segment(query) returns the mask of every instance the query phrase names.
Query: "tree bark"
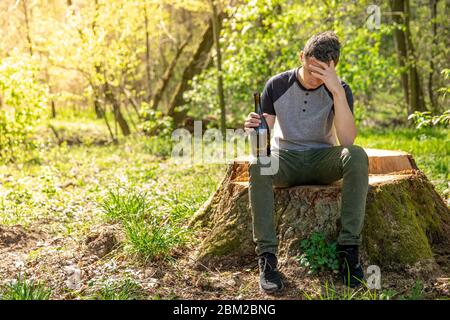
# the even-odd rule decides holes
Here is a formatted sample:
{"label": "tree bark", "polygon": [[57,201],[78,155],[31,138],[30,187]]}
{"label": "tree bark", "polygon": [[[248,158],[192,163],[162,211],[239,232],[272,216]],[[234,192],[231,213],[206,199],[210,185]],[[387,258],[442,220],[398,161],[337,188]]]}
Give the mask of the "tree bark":
{"label": "tree bark", "polygon": [[31,36],[30,23],[30,19],[28,9],[28,4],[27,0],[22,0],[22,4],[24,13],[25,24],[26,30],[26,36],[29,48],[30,57],[31,56],[33,56],[33,45]]}
{"label": "tree bark", "polygon": [[221,54],[220,41],[219,43],[220,35],[220,22],[217,13],[217,9],[216,4],[214,0],[210,0],[210,4],[212,8],[212,23],[213,29],[214,43],[216,51],[216,65],[218,77],[217,80],[217,88],[219,100],[219,105],[221,113],[221,128],[222,136],[225,137],[226,133],[226,117],[225,102],[223,84],[222,67]]}
{"label": "tree bark", "polygon": [[151,77],[151,73],[150,52],[150,44],[148,28],[148,21],[147,4],[148,3],[144,2],[144,12],[143,10],[144,15],[144,19],[146,47],[146,53],[145,57],[146,61],[146,73],[147,79],[146,77],[147,83],[147,96],[150,98],[152,96]]}
{"label": "tree bark", "polygon": [[173,75],[175,67],[181,55],[185,48],[189,43],[192,37],[192,34],[190,33],[186,40],[178,47],[174,57],[171,62],[169,66],[167,68],[161,80],[161,85],[156,92],[153,97],[152,102],[152,109],[156,110],[158,107],[161,101],[161,99],[169,83],[169,82]]}
{"label": "tree bark", "polygon": [[[93,88],[94,96],[94,110],[97,118],[99,119],[103,117],[104,117],[106,122],[107,122],[106,114],[105,110],[101,107],[100,99],[98,95],[100,90],[97,88]],[[94,0],[95,10],[94,20],[92,22],[92,30],[94,35],[96,35],[96,21],[98,17],[98,13],[99,5],[98,0]],[[101,74],[103,73],[102,68],[102,66],[98,63],[96,63],[94,69],[95,67],[95,74]],[[114,136],[111,131],[112,136],[113,140],[117,140]],[[83,38],[83,34],[81,30],[80,31]],[[108,123],[108,127],[110,130],[109,125]]]}
{"label": "tree bark", "polygon": [[113,107],[113,111],[114,117],[121,129],[122,135],[127,136],[131,134],[129,126],[122,113],[120,108],[120,104],[119,102],[114,95],[112,91],[112,89],[107,80],[105,74],[104,92],[106,99],[110,102]]}
{"label": "tree bark", "polygon": [[[175,111],[176,107],[184,104],[183,94],[186,90],[190,89],[189,82],[196,75],[200,73],[203,69],[209,62],[209,53],[213,45],[213,26],[211,21],[208,26],[203,33],[201,41],[192,57],[187,66],[183,71],[182,76],[180,82],[176,88],[173,95],[170,100],[169,107],[167,113],[169,116],[173,116]],[[219,13],[218,17],[220,24],[224,17],[224,13]]]}
{"label": "tree bark", "polygon": [[433,88],[433,77],[435,72],[434,63],[435,53],[437,42],[437,20],[436,22],[437,14],[437,6],[438,0],[430,0],[429,3],[430,12],[431,30],[431,34],[432,38],[430,50],[430,70],[428,76],[428,92],[432,111],[437,111],[437,104],[434,93]]}
{"label": "tree bark", "polygon": [[397,24],[397,28],[394,29],[394,40],[400,68],[402,69],[401,75],[402,83],[408,114],[412,113],[415,111],[424,111],[426,110],[423,91],[420,78],[417,69],[416,64],[417,56],[411,39],[410,24],[410,9],[409,0],[391,0],[390,3],[393,14],[393,21]]}

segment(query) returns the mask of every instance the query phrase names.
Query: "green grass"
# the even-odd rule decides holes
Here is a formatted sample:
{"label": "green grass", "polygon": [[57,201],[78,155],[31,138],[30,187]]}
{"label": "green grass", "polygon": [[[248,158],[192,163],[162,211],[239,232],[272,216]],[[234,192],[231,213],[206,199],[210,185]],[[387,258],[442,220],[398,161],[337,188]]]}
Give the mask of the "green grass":
{"label": "green grass", "polygon": [[423,293],[423,284],[420,280],[416,280],[414,284],[410,289],[408,294],[400,295],[395,290],[389,289],[380,290],[374,289],[370,289],[366,282],[362,281],[360,286],[357,288],[352,288],[345,286],[336,287],[332,281],[328,283],[328,279],[320,288],[321,289],[311,292],[302,291],[303,297],[308,300],[420,300],[424,298]]}
{"label": "green grass", "polygon": [[324,284],[318,291],[310,293],[303,290],[303,295],[305,299],[310,300],[378,300],[378,295],[376,290],[368,288],[367,284],[363,283],[359,288],[350,288],[346,286],[336,287],[333,282],[330,283],[326,280]]}
{"label": "green grass", "polygon": [[3,300],[48,300],[52,294],[52,290],[46,287],[44,284],[30,280],[28,280],[24,277],[19,277],[14,281],[6,285],[2,292],[1,296]]}
{"label": "green grass", "polygon": [[106,281],[102,283],[100,289],[93,294],[89,299],[98,300],[140,300],[145,299],[145,293],[143,289],[137,281],[130,279],[125,279],[118,281]]}
{"label": "green grass", "polygon": [[360,128],[355,144],[370,148],[375,148],[405,151],[412,154],[420,170],[422,170],[433,183],[442,196],[445,189],[449,188],[448,184],[450,180],[450,130],[441,128],[430,128],[418,130],[413,128],[383,129],[370,129]]}
{"label": "green grass", "polygon": [[125,223],[125,230],[130,252],[139,254],[145,260],[153,258],[167,257],[172,249],[187,242],[187,230],[182,226],[175,224],[164,224],[163,221],[153,219],[151,223],[149,223],[144,220],[132,220]]}
{"label": "green grass", "polygon": [[124,191],[117,187],[116,190],[109,190],[106,197],[100,205],[107,219],[116,222],[120,222],[123,226],[125,231],[128,248],[132,252],[138,254],[146,260],[150,258],[163,256],[168,254],[171,248],[186,241],[183,235],[183,229],[173,224],[169,224],[159,213],[157,207],[153,206],[149,201],[150,197],[147,192],[138,190],[134,188],[126,188]]}
{"label": "green grass", "polygon": [[416,280],[412,288],[411,289],[409,294],[400,296],[399,299],[402,300],[421,300],[425,297],[423,297],[424,291],[424,286],[421,280]]}
{"label": "green grass", "polygon": [[147,199],[149,193],[133,189],[121,190],[119,186],[115,190],[108,190],[106,198],[103,201],[100,206],[108,219],[112,221],[127,221],[131,219],[139,219],[145,216],[150,209],[150,205]]}
{"label": "green grass", "polygon": [[[116,222],[122,226],[125,236],[124,248],[144,259],[169,258],[175,249],[182,249],[185,244],[197,242],[194,231],[186,226],[190,218],[215,190],[225,171],[226,165],[196,165],[172,163],[166,159],[170,152],[170,145],[161,140],[135,135],[121,139],[119,145],[98,145],[94,144],[69,146],[65,144],[58,146],[42,144],[31,162],[0,165],[0,224],[7,225],[19,224],[27,228],[35,226],[50,237],[64,237],[83,241],[93,228],[106,222]],[[450,134],[448,130],[440,129],[417,130],[412,128],[384,129],[373,129],[360,128],[356,144],[373,148],[404,150],[412,154],[418,165],[433,183],[441,194],[448,188],[450,155]],[[22,281],[2,292],[4,298],[8,295],[18,296],[47,297],[48,291],[42,284]],[[401,298],[398,294],[391,292],[377,292],[378,298]],[[419,297],[422,292],[419,288],[404,297],[410,298]],[[339,293],[341,298],[351,297],[352,293]],[[321,293],[325,297],[334,295],[329,286],[328,294]],[[111,296],[109,289],[104,289],[104,296]],[[365,297],[370,299],[372,292],[367,292]],[[75,127],[66,133],[77,132]],[[130,256],[129,263],[135,263]],[[89,126],[82,134],[89,131]]]}
{"label": "green grass", "polygon": [[[127,199],[126,195],[119,199],[113,199],[114,195],[108,192],[118,192],[114,186],[118,185],[125,188],[139,190],[141,201],[145,198],[146,211],[145,216],[155,216],[162,223],[181,225],[195,212],[214,190],[223,172],[224,165],[181,165],[167,161],[162,157],[149,153],[148,145],[154,142],[142,136],[131,136],[121,140],[120,145],[90,146],[78,145],[42,146],[37,157],[41,160],[34,162],[11,164],[0,166],[0,224],[9,225],[19,224],[27,228],[39,224],[50,236],[77,237],[85,236],[91,227],[102,223],[105,219],[118,221],[119,216],[125,219],[127,211],[133,210],[125,206],[136,204],[140,199]],[[110,212],[118,216],[103,217],[100,205],[106,199],[113,201],[121,201],[122,212],[110,208]],[[132,226],[128,229],[136,234],[137,229]],[[157,226],[158,222],[151,222],[152,226]],[[140,196],[133,193],[134,198]]]}
{"label": "green grass", "polygon": [[[189,219],[203,203],[216,186],[218,175],[217,166],[183,166],[168,163],[163,170],[151,166],[149,170],[136,170],[129,168],[128,175],[134,177],[125,183],[118,181],[116,186],[108,190],[105,195],[99,203],[99,207],[104,214],[106,220],[121,223],[126,234],[126,247],[131,253],[135,253],[145,260],[156,258],[168,258],[172,249],[183,245],[192,239],[193,231],[186,226]],[[142,186],[149,177],[153,183],[149,186]]]}

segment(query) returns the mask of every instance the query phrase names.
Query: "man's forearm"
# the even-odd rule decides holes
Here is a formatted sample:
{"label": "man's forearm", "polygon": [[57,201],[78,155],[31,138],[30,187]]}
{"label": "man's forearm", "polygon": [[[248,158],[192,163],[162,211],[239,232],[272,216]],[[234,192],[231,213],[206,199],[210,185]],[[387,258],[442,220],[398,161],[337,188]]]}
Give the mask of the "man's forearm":
{"label": "man's forearm", "polygon": [[333,96],[335,113],[334,122],[336,129],[336,133],[338,138],[341,145],[352,145],[356,137],[357,133],[357,129],[354,120],[353,115],[348,105],[344,89],[333,92]]}

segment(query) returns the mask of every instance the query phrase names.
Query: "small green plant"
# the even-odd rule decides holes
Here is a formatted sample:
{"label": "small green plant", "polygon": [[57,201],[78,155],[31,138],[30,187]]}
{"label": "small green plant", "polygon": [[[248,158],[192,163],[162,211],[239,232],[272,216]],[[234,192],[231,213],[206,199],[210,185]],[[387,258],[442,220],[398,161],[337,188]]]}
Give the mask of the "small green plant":
{"label": "small green plant", "polygon": [[379,295],[379,299],[382,300],[391,300],[398,294],[395,290],[391,289],[386,289],[388,290],[383,290]]}
{"label": "small green plant", "polygon": [[428,111],[422,112],[416,111],[408,116],[408,120],[412,120],[416,126],[416,130],[417,129],[428,127],[432,127],[441,126],[446,129],[450,123],[450,110],[446,110],[443,114],[434,116]]}
{"label": "small green plant", "polygon": [[149,195],[145,192],[130,188],[122,189],[118,187],[113,190],[108,190],[106,197],[100,205],[100,207],[107,218],[112,221],[129,221],[129,220],[143,217],[149,209],[147,199]]}
{"label": "small green plant", "polygon": [[152,205],[149,201],[150,196],[145,192],[140,191],[135,188],[128,188],[124,189],[119,188],[108,191],[107,195],[100,205],[100,207],[109,221],[119,222],[123,225],[126,237],[126,249],[133,253],[137,254],[145,260],[153,258],[167,257],[171,249],[186,242],[188,233],[185,225],[173,214],[166,214],[163,205],[155,199],[155,205]]}
{"label": "small green plant", "polygon": [[146,260],[152,258],[166,257],[172,248],[185,242],[185,234],[184,229],[174,225],[162,223],[159,221],[154,220],[153,223],[148,223],[144,221],[139,221],[131,221],[125,224],[125,230],[129,246],[128,247],[131,252],[138,254]]}
{"label": "small green plant", "polygon": [[411,290],[409,295],[404,295],[400,296],[400,300],[422,300],[423,298],[424,285],[423,284],[421,280],[416,280]]}
{"label": "small green plant", "polygon": [[147,103],[143,102],[141,107],[142,111],[141,112],[141,116],[144,120],[141,126],[144,133],[149,136],[169,137],[171,136],[174,125],[172,117],[164,115],[161,111],[156,111],[151,108]]}
{"label": "small green plant", "polygon": [[50,298],[52,291],[43,284],[39,282],[35,282],[31,280],[27,280],[24,276],[19,276],[16,280],[6,285],[5,289],[3,290],[2,299],[5,300],[47,300]]}
{"label": "small green plant", "polygon": [[119,281],[105,281],[102,285],[99,291],[95,293],[92,299],[101,300],[139,300],[144,298],[144,292],[142,288],[139,283],[131,279],[126,279]]}
{"label": "small green plant", "polygon": [[321,286],[320,291],[309,293],[303,290],[303,296],[308,300],[377,300],[379,297],[376,290],[370,289],[365,282],[360,282],[363,284],[358,288],[351,288],[344,285],[341,289],[337,288],[332,281],[330,285],[328,281],[325,281],[325,285]]}
{"label": "small green plant", "polygon": [[317,232],[313,232],[309,238],[302,241],[300,245],[303,254],[297,259],[301,265],[309,268],[309,273],[313,274],[319,271],[324,271],[328,269],[337,270],[339,266],[337,250],[335,241],[328,243],[325,238],[324,234]]}
{"label": "small green plant", "polygon": [[[444,87],[442,87],[437,90],[438,92],[438,93],[442,94],[443,101],[446,97],[446,95],[450,93],[450,87],[448,86]],[[441,72],[441,73],[444,77],[445,81],[446,80],[450,77],[450,69],[448,68],[444,68]]]}

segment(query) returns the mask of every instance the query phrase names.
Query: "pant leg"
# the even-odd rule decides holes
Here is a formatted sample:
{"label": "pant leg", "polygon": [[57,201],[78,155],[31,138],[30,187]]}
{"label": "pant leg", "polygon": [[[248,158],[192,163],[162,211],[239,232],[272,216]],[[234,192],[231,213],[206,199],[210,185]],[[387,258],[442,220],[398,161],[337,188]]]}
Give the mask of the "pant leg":
{"label": "pant leg", "polygon": [[249,168],[249,198],[251,206],[253,234],[253,239],[256,245],[255,251],[257,255],[267,252],[276,254],[278,247],[274,209],[274,201],[273,186],[282,187],[287,187],[292,185],[294,176],[292,173],[296,163],[292,154],[281,151],[271,151],[271,162],[277,161],[278,165],[273,166],[272,174],[268,175],[262,173],[262,167],[267,169],[268,165],[263,164],[259,161],[254,163],[250,163]]}
{"label": "pant leg", "polygon": [[344,245],[360,245],[362,239],[361,234],[363,226],[368,188],[368,157],[363,148],[355,144],[350,146],[336,146],[328,148],[307,151],[308,155],[308,160],[314,173],[312,180],[316,183],[327,184],[343,178],[343,182],[341,200],[341,228],[338,239],[338,243]]}

